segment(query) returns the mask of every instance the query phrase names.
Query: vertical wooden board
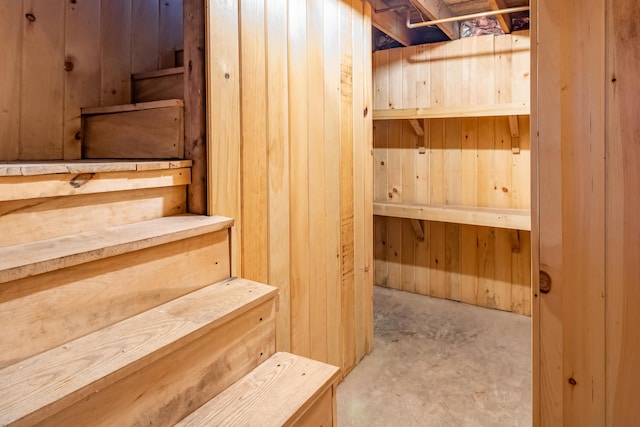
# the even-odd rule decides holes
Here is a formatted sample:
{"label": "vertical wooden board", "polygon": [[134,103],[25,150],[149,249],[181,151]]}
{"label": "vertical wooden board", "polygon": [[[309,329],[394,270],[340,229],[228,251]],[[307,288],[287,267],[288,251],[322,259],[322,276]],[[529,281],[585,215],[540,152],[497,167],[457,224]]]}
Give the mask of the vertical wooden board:
{"label": "vertical wooden board", "polygon": [[[265,13],[263,0],[242,0],[239,7],[240,15],[240,49],[241,77],[240,86],[241,108],[241,174],[243,230],[241,243],[242,247],[242,259],[251,261],[243,264],[242,277],[261,282],[268,282],[268,240],[267,135],[267,99],[266,72]],[[172,3],[165,7],[176,7]]]}
{"label": "vertical wooden board", "polygon": [[495,260],[496,250],[496,237],[494,228],[486,227],[478,227],[478,249],[477,253],[478,273],[477,304],[482,307],[497,308],[496,299],[495,282],[496,258]]}
{"label": "vertical wooden board", "polygon": [[183,48],[183,0],[160,0],[160,11],[159,20],[160,24],[159,51],[159,69],[176,67],[175,51]]}
{"label": "vertical wooden board", "polygon": [[494,148],[495,118],[489,117],[478,118],[477,149],[477,205],[481,207],[491,207],[492,203],[495,198],[493,196],[496,190],[493,167]]}
{"label": "vertical wooden board", "polygon": [[461,124],[461,119],[445,119],[444,152],[444,188],[445,204],[452,205],[460,205],[462,201],[462,180],[461,171],[462,149]]}
{"label": "vertical wooden board", "polygon": [[[419,204],[426,205],[430,204],[430,137],[429,120],[421,120],[424,131],[424,135],[417,140],[418,146],[424,148],[416,150],[415,159],[416,184],[415,195],[415,202]],[[429,253],[430,247],[430,223],[427,221],[421,221],[425,236],[424,241],[417,241],[415,249],[415,272],[416,292],[422,295],[429,295],[430,291],[430,257]]]}
{"label": "vertical wooden board", "polygon": [[65,62],[72,65],[72,69],[66,72],[65,77],[63,159],[79,159],[81,155],[81,119],[80,108],[90,106],[96,106],[100,104],[100,4],[95,2],[66,3],[65,48]]}
{"label": "vertical wooden board", "polygon": [[462,44],[465,40],[454,40],[445,44],[445,53],[446,57],[445,61],[445,70],[444,79],[440,84],[444,84],[444,106],[447,107],[460,106],[462,101]]}
{"label": "vertical wooden board", "polygon": [[[163,1],[135,0],[131,0],[132,14],[132,23],[131,21],[132,33],[132,74],[147,72],[160,69],[159,64],[159,44],[161,27],[160,26],[160,5]],[[168,29],[162,28],[162,33]]]}
{"label": "vertical wooden board", "polygon": [[478,280],[478,227],[470,225],[460,225],[460,269],[461,273],[460,286],[460,301],[477,306]]}
{"label": "vertical wooden board", "polygon": [[290,278],[289,274],[290,256],[289,226],[290,220],[289,191],[289,152],[287,66],[287,0],[271,0],[266,4],[267,46],[267,110],[269,115],[267,123],[268,141],[268,204],[269,283],[279,288],[279,307],[276,332],[276,346],[278,351],[291,351],[290,288]]}
{"label": "vertical wooden board", "polygon": [[131,1],[102,1],[101,6],[101,96],[101,106],[108,106],[131,103],[131,74],[132,70],[131,63]]}
{"label": "vertical wooden board", "polygon": [[441,298],[446,298],[446,231],[445,223],[435,222],[430,222],[430,296]]}
{"label": "vertical wooden board", "polygon": [[388,55],[388,62],[387,66],[388,70],[388,104],[386,109],[403,109],[403,55],[402,57],[403,48],[396,48],[394,49],[390,49]]}
{"label": "vertical wooden board", "polygon": [[461,233],[459,224],[447,223],[445,225],[445,297],[452,300],[461,301]]}
{"label": "vertical wooden board", "polygon": [[388,199],[393,202],[400,202],[404,200],[402,192],[403,188],[403,136],[403,122],[398,120],[389,121],[388,129],[387,154],[387,160],[388,164],[387,169],[387,187]]}
{"label": "vertical wooden board", "polygon": [[292,210],[290,226],[291,270],[291,325],[292,329],[291,348],[294,353],[304,356],[310,356],[309,315],[309,255],[310,251],[309,230],[309,204],[308,148],[307,79],[307,34],[306,27],[307,17],[306,2],[301,1],[289,3],[289,111],[290,155],[290,206]]}
{"label": "vertical wooden board", "polygon": [[324,178],[326,162],[334,159],[325,159],[325,141],[324,75],[325,71],[324,54],[324,2],[307,0],[307,33],[306,66],[308,74],[307,81],[307,128],[309,189],[308,193],[309,219],[309,239],[312,243],[309,247],[309,289],[310,353],[312,359],[327,361],[327,275],[327,263],[335,261],[334,257],[328,258],[326,249],[327,243],[326,236],[327,232],[325,195],[326,191]]}
{"label": "vertical wooden board", "polygon": [[429,124],[430,138],[429,178],[430,186],[430,192],[429,199],[432,204],[446,204],[445,179],[445,119],[431,119]]}
{"label": "vertical wooden board", "polygon": [[354,126],[353,141],[354,216],[354,295],[355,317],[355,355],[357,364],[366,354],[365,287],[365,272],[366,264],[365,255],[368,250],[365,246],[365,220],[366,216],[365,207],[365,163],[366,159],[365,130],[365,118],[364,114],[365,106],[365,79],[364,58],[365,53],[363,49],[365,36],[371,33],[364,30],[363,9],[364,3],[360,0],[352,0],[353,76],[353,122]]}
{"label": "vertical wooden board", "polygon": [[389,50],[381,50],[383,51],[378,51],[373,54],[373,93],[374,99],[373,103],[374,109],[387,109],[389,105]]}
{"label": "vertical wooden board", "polygon": [[420,45],[416,47],[416,55],[415,60],[416,64],[416,107],[422,108],[426,108],[430,107],[430,93],[431,89],[430,66],[430,49],[429,45]]}
{"label": "vertical wooden board", "polygon": [[460,178],[461,193],[460,196],[460,204],[466,206],[477,206],[478,170],[477,166],[478,158],[478,118],[462,118],[461,122],[460,137],[461,141]]}
{"label": "vertical wooden board", "polygon": [[210,0],[205,3],[206,13],[207,79],[207,116],[216,118],[215,123],[209,119],[207,123],[208,201],[208,213],[222,215],[234,218],[235,224],[232,230],[231,255],[231,273],[235,276],[241,275],[241,248],[240,239],[242,228],[240,189],[240,99],[239,86],[240,82],[238,17],[238,6],[232,2],[222,3]]}
{"label": "vertical wooden board", "polygon": [[387,225],[388,219],[387,217],[375,216],[374,219],[374,284],[379,286],[388,287],[388,270],[389,266],[388,262],[388,240]]}
{"label": "vertical wooden board", "polygon": [[510,35],[495,36],[495,85],[496,89],[495,102],[502,104],[512,102],[512,83],[513,79],[512,70],[512,36]]}
{"label": "vertical wooden board", "polygon": [[518,155],[512,153],[511,146],[511,137],[508,117],[495,117],[494,147],[493,154],[492,179],[493,189],[488,189],[491,191],[490,204],[493,207],[501,207],[508,208],[512,206],[512,164],[513,156]]}
{"label": "vertical wooden board", "polygon": [[429,53],[430,97],[430,107],[443,107],[444,105],[445,88],[443,82],[445,82],[446,76],[446,44],[443,43],[432,44]]}
{"label": "vertical wooden board", "polygon": [[384,201],[389,198],[388,171],[389,170],[388,151],[389,125],[393,122],[389,121],[375,121],[373,127],[374,173],[374,200],[379,201]]}
{"label": "vertical wooden board", "polygon": [[[411,125],[406,120],[402,122],[402,164],[401,168],[402,172],[402,202],[416,203],[416,157],[418,152],[417,147],[417,137]],[[414,231],[409,220],[402,220],[402,266],[400,288],[405,291],[414,292],[416,288],[415,277],[415,256],[416,240]]]}
{"label": "vertical wooden board", "polygon": [[475,38],[476,55],[478,59],[475,80],[475,89],[477,93],[476,97],[478,105],[494,104],[496,102],[495,75],[494,36],[488,35]]}
{"label": "vertical wooden board", "polygon": [[512,33],[512,69],[511,73],[512,87],[511,102],[526,105],[530,105],[530,92],[531,58],[530,60],[531,43],[529,31],[520,31]]}
{"label": "vertical wooden board", "polygon": [[3,41],[3,59],[0,64],[0,107],[0,160],[5,161],[17,160],[19,156],[20,144],[20,134],[21,90],[23,43],[23,26],[27,23],[24,17],[22,1],[2,1],[0,5],[0,37]]}
{"label": "vertical wooden board", "polygon": [[530,129],[530,120],[529,116],[519,116],[518,120],[520,132],[520,152],[512,155],[512,165],[511,206],[514,208],[531,208],[531,152]]}
{"label": "vertical wooden board", "polygon": [[373,118],[372,67],[373,67],[371,54],[372,50],[372,38],[368,36],[371,32],[372,26],[372,6],[367,2],[363,2],[363,30],[365,35],[363,39],[364,75],[364,131],[364,154],[365,208],[364,218],[365,224],[365,284],[364,304],[365,319],[366,354],[373,352],[373,314],[373,215]]}
{"label": "vertical wooden board", "polygon": [[388,277],[387,284],[389,288],[402,290],[402,272],[403,268],[402,261],[402,237],[403,239],[402,227],[403,219],[390,217],[387,221],[387,237],[388,253],[387,257],[388,263]]}
{"label": "vertical wooden board", "polygon": [[478,104],[478,91],[476,85],[476,76],[478,72],[478,56],[476,52],[477,37],[469,37],[471,38],[462,39],[461,54],[462,59],[461,68],[461,104],[470,106]]}
{"label": "vertical wooden board", "polygon": [[607,286],[606,319],[606,404],[607,426],[623,425],[640,417],[640,408],[636,399],[640,374],[638,363],[639,336],[636,329],[640,323],[637,307],[640,300],[638,281],[640,266],[637,259],[640,240],[640,222],[637,217],[640,201],[638,195],[639,171],[635,165],[640,157],[637,138],[640,133],[637,100],[640,90],[636,76],[639,51],[638,32],[630,33],[630,29],[638,22],[637,5],[630,0],[614,2],[607,0],[607,65],[606,74],[608,102],[607,107],[607,193],[606,282]]}
{"label": "vertical wooden board", "polygon": [[512,275],[511,292],[511,306],[510,311],[525,315],[531,315],[531,241],[530,237],[531,233],[525,231],[509,230],[513,242],[515,236],[519,242],[519,248],[516,250],[512,249],[511,260]]}
{"label": "vertical wooden board", "polygon": [[342,305],[341,309],[342,317],[342,368],[345,375],[355,366],[355,348],[354,259],[354,199],[353,176],[353,125],[353,82],[353,41],[352,12],[351,3],[340,2],[339,17],[340,34],[341,104],[340,166],[341,198],[340,206],[341,212],[341,267]]}
{"label": "vertical wooden board", "polygon": [[[19,159],[24,160],[37,160],[60,159],[63,155],[63,120],[64,84],[64,32],[65,6],[64,2],[45,0],[25,0],[21,20],[24,20],[22,53],[20,119],[20,146]],[[24,17],[31,13],[34,17],[33,22]]]}
{"label": "vertical wooden board", "polygon": [[409,46],[398,50],[400,50],[402,55],[402,108],[417,108],[417,77],[416,54],[417,53],[416,46]]}
{"label": "vertical wooden board", "polygon": [[509,229],[495,228],[495,253],[494,257],[495,261],[495,278],[494,285],[495,307],[501,310],[510,311],[512,303],[512,241]]}
{"label": "vertical wooden board", "polygon": [[326,240],[326,288],[327,310],[326,316],[327,330],[327,362],[341,367],[342,350],[341,335],[342,306],[340,264],[340,241],[341,237],[340,230],[340,145],[336,143],[340,138],[340,59],[339,29],[335,24],[339,19],[339,11],[338,0],[325,0],[323,21],[324,25],[324,115],[325,119],[324,128],[324,163]]}
{"label": "vertical wooden board", "polygon": [[[183,9],[185,47],[183,61],[188,65],[184,70],[183,76],[184,106],[184,118],[185,122],[184,133],[185,158],[194,161],[191,169],[192,181],[188,188],[188,211],[197,214],[205,214],[207,210],[207,162],[206,158],[207,154],[205,135],[205,95],[206,90],[205,71],[205,3],[201,0],[184,0]],[[280,70],[279,77],[286,82],[286,73]],[[287,115],[283,113],[277,117],[284,121]],[[283,314],[278,314],[278,319],[282,318]]]}

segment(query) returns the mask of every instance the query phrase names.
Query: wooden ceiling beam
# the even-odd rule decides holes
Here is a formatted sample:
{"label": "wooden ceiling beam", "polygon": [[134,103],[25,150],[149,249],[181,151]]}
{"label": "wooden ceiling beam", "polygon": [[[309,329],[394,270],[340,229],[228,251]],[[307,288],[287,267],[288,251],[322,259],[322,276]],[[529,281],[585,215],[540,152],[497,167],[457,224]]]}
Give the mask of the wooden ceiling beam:
{"label": "wooden ceiling beam", "polygon": [[[511,19],[509,14],[496,15],[499,24],[506,35],[511,32]],[[508,8],[505,0],[486,0],[490,6],[492,10],[500,10]]]}
{"label": "wooden ceiling beam", "polygon": [[412,43],[412,38],[410,30],[406,27],[406,20],[402,16],[394,12],[389,12],[377,13],[372,9],[372,25],[379,30],[383,32],[400,43],[404,46],[410,46]]}
{"label": "wooden ceiling beam", "polygon": [[[410,0],[412,4],[416,7],[431,20],[450,18],[454,16],[449,7],[445,4],[443,0]],[[450,22],[437,25],[451,40],[458,39],[459,37],[459,24]]]}

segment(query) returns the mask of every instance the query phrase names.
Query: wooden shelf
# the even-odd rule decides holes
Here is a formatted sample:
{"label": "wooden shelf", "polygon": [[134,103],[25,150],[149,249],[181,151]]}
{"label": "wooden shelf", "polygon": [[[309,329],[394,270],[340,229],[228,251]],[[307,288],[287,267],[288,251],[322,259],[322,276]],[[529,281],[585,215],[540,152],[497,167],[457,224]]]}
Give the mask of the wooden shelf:
{"label": "wooden shelf", "polygon": [[530,105],[515,103],[513,104],[498,104],[469,106],[449,107],[417,108],[405,109],[396,109],[374,110],[373,115],[374,120],[416,119],[447,118],[478,117],[530,115]]}
{"label": "wooden shelf", "polygon": [[530,211],[526,209],[488,208],[441,205],[429,205],[403,204],[383,202],[373,202],[373,215],[422,220],[484,226],[518,230],[531,230],[531,220]]}

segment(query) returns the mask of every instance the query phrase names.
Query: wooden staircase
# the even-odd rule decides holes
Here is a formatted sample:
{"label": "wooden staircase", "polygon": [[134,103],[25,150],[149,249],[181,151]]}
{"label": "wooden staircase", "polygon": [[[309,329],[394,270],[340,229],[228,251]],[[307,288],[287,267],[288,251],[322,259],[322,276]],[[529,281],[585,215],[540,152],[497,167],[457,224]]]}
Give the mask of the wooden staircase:
{"label": "wooden staircase", "polygon": [[84,161],[73,162],[16,163],[0,165],[0,381],[0,425],[103,426],[164,425],[335,425],[335,387],[340,374],[338,368],[286,353],[275,353],[275,316],[277,309],[277,288],[230,276],[230,218],[186,214],[186,196],[191,164],[190,160]]}

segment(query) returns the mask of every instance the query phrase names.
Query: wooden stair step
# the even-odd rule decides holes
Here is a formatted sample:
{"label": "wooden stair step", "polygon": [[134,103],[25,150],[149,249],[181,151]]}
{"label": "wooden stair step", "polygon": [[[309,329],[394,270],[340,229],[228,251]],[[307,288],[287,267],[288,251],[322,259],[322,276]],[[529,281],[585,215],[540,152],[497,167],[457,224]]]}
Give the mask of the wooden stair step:
{"label": "wooden stair step", "polygon": [[132,98],[135,103],[171,99],[177,98],[180,99],[184,98],[184,67],[178,67],[167,69],[135,74],[132,77]]}
{"label": "wooden stair step", "polygon": [[119,159],[140,158],[180,159],[184,157],[184,102],[179,99],[170,99],[157,101],[102,107],[82,108],[82,157],[87,159],[106,158],[115,158]]}
{"label": "wooden stair step", "polygon": [[3,283],[101,259],[164,244],[221,230],[234,224],[232,219],[219,216],[179,215],[170,217],[159,218],[137,223],[118,226],[66,236],[9,246],[0,248],[0,283]]}
{"label": "wooden stair step", "polygon": [[339,368],[292,354],[281,352],[274,355],[240,380],[211,400],[180,422],[175,426],[197,426],[252,425],[280,426],[296,424],[303,425],[334,425],[335,415],[335,387],[340,375]]}
{"label": "wooden stair step", "polygon": [[192,160],[111,160],[105,159],[100,161],[94,160],[52,161],[44,161],[34,162],[28,161],[6,162],[0,162],[0,177],[11,176],[34,176],[56,174],[74,174],[141,171],[164,170],[186,168],[192,167]]}
{"label": "wooden stair step", "polygon": [[[0,426],[16,422],[32,425],[79,403],[85,402],[109,387],[155,363],[213,331],[266,302],[273,301],[277,292],[277,288],[241,279],[233,279],[208,286],[150,310],[12,365],[0,370]],[[180,375],[180,358],[176,360],[169,363]],[[126,389],[118,391],[117,395],[132,391]],[[117,412],[127,412],[133,408],[126,408]],[[91,420],[92,414],[83,414]],[[169,367],[161,366],[165,372]],[[135,393],[136,398],[144,397]],[[102,414],[94,413],[95,418]]]}

